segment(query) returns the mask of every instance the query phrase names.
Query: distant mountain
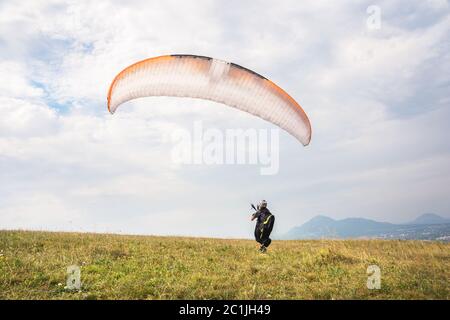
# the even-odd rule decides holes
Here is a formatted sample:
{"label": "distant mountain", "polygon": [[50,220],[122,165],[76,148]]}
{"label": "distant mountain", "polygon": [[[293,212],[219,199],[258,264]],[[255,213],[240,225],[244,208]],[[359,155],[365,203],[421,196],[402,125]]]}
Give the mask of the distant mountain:
{"label": "distant mountain", "polygon": [[379,222],[362,218],[349,218],[341,220],[337,220],[324,216],[316,216],[301,226],[293,228],[286,234],[285,238],[292,238],[296,239],[307,238],[319,238],[324,237],[341,238],[362,237],[368,235],[376,234],[382,231],[390,229],[395,229],[397,226],[389,223]]}
{"label": "distant mountain", "polygon": [[436,214],[430,213],[425,213],[427,214],[423,214],[415,219],[415,220],[409,223],[410,224],[420,225],[424,225],[450,223],[450,219],[444,218]]}
{"label": "distant mountain", "polygon": [[426,214],[419,217],[411,223],[407,224],[395,224],[384,222],[380,222],[368,219],[360,218],[349,218],[340,220],[336,220],[325,216],[317,216],[300,226],[295,227],[282,237],[282,239],[309,239],[332,238],[371,238],[394,239],[411,239],[434,240],[441,240],[450,241],[450,221],[437,215],[430,214]]}

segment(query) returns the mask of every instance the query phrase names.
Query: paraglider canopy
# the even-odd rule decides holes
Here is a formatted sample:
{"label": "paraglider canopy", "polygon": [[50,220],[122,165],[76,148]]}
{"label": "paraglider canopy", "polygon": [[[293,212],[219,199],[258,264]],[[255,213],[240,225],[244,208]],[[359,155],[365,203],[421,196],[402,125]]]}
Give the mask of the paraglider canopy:
{"label": "paraglider canopy", "polygon": [[147,59],[131,65],[123,70],[116,76],[111,84],[108,94],[108,110],[113,114],[122,103],[141,97],[162,96],[187,97],[204,99],[222,103],[266,120],[280,127],[298,139],[304,146],[308,145],[311,139],[311,127],[309,119],[300,105],[288,94],[282,89],[271,81],[257,73],[239,65],[208,57],[192,55],[167,55]]}

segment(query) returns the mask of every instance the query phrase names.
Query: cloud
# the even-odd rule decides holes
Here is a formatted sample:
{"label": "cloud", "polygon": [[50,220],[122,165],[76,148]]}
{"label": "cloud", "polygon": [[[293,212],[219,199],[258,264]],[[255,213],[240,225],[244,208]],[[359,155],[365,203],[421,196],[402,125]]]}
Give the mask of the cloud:
{"label": "cloud", "polygon": [[[318,0],[306,7],[293,0],[275,5],[271,2],[149,1],[35,1],[26,4],[10,1],[0,3],[0,74],[9,76],[0,85],[0,226],[4,228],[31,228],[190,235],[251,237],[252,224],[246,224],[249,202],[266,197],[277,217],[277,232],[282,232],[316,214],[326,214],[337,217],[362,216],[391,221],[406,221],[425,210],[447,215],[450,205],[444,192],[450,176],[447,164],[449,160],[448,133],[450,68],[449,41],[450,18],[446,1],[413,1],[407,7],[396,1],[380,1],[382,23],[380,30],[369,30],[366,25],[368,1],[356,5],[350,2],[332,3]],[[171,98],[140,99],[122,106],[114,116],[108,114],[105,106],[108,87],[115,74],[129,64],[147,57],[171,53],[193,53],[225,59],[252,68],[279,84],[301,103],[310,117],[313,127],[313,144],[303,149],[286,132],[280,135],[280,173],[275,176],[260,176],[258,168],[249,165],[216,166],[177,165],[171,162],[171,133],[179,129],[192,130],[193,121],[201,119],[205,128],[274,128],[263,121],[213,102]]]}
{"label": "cloud", "polygon": [[[72,225],[72,220],[79,220],[79,212],[69,207],[64,201],[52,194],[43,192],[41,193],[37,192],[27,197],[10,198],[5,204],[0,204],[0,214],[2,221],[2,226],[10,228],[21,229],[46,230],[66,230],[75,231]],[[78,225],[80,228],[82,225]]]}
{"label": "cloud", "polygon": [[0,73],[8,76],[7,81],[2,81],[0,85],[0,95],[9,97],[22,98],[39,98],[44,94],[43,90],[32,85],[29,81],[26,68],[21,64],[17,62],[11,61],[0,61]]}

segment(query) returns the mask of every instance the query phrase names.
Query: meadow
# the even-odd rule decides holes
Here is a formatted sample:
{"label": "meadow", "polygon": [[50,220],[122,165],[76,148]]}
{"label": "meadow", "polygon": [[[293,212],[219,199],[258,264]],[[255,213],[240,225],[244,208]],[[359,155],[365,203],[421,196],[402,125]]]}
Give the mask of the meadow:
{"label": "meadow", "polygon": [[[116,235],[104,234],[42,232],[23,231],[0,231],[0,299],[450,299],[450,244],[439,242],[382,240],[322,240],[300,241],[274,241],[267,254],[258,253],[256,242],[249,240]],[[67,269],[70,265],[81,267],[81,290],[66,289]],[[367,269],[368,265],[378,265],[381,271],[381,288],[369,290],[367,286]]]}

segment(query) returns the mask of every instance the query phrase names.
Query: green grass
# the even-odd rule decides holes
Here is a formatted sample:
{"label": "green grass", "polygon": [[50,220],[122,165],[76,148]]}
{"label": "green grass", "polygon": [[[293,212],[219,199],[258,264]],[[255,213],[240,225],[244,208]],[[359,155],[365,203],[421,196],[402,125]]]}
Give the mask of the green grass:
{"label": "green grass", "polygon": [[[450,244],[437,242],[361,240],[274,241],[267,254],[259,254],[255,241],[191,238],[111,235],[102,234],[60,233],[15,231],[0,231],[0,298],[5,299],[449,299],[450,269]],[[65,290],[67,266],[76,264],[81,267],[82,288],[79,292]],[[381,290],[367,290],[367,266],[377,264],[381,269]]]}

